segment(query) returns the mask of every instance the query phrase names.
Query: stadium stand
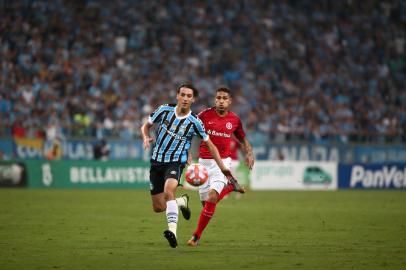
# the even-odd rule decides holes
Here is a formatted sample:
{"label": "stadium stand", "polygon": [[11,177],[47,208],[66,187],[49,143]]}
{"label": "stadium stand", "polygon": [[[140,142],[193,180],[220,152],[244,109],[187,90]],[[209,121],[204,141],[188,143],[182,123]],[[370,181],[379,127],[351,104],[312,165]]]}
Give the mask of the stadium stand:
{"label": "stadium stand", "polygon": [[174,97],[176,87],[183,82],[192,82],[201,90],[201,96],[193,110],[197,112],[212,102],[213,90],[220,85],[226,84],[234,90],[234,110],[242,116],[251,137],[256,141],[369,142],[406,142],[406,66],[405,41],[406,1],[330,1],[326,0],[280,1],[205,1],[197,3],[190,1],[61,1],[2,0],[0,4],[0,136],[44,137],[49,133],[62,137],[122,138],[127,139],[137,138],[143,117],[159,104]]}

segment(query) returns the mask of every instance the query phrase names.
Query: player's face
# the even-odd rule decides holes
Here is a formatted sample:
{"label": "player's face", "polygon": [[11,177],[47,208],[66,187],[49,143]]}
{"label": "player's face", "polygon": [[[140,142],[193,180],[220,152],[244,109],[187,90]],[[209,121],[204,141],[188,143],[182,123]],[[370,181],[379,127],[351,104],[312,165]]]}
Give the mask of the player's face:
{"label": "player's face", "polygon": [[215,105],[216,109],[219,113],[224,113],[228,111],[231,104],[231,98],[229,94],[225,92],[220,91],[216,93],[215,101]]}
{"label": "player's face", "polygon": [[184,110],[190,109],[191,106],[195,100],[193,92],[193,90],[189,88],[183,87],[181,87],[177,95],[177,106]]}

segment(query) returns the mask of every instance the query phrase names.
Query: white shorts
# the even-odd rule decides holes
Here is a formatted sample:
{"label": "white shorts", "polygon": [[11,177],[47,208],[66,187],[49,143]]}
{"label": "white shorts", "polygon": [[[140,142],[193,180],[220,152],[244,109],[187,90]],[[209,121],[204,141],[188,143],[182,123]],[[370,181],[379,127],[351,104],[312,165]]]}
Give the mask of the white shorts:
{"label": "white shorts", "polygon": [[[224,175],[218,166],[214,159],[203,159],[199,158],[199,164],[205,166],[209,174],[208,181],[199,187],[199,195],[201,201],[205,201],[208,199],[209,191],[210,189],[214,189],[219,195],[228,182],[228,179]],[[231,158],[222,159],[225,166],[230,169],[231,167]]]}

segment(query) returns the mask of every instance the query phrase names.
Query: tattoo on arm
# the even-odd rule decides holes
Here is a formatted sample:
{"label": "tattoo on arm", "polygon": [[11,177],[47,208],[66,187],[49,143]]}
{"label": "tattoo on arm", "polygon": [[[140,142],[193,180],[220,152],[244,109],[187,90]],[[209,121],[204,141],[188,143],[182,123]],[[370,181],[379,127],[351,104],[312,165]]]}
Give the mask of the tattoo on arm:
{"label": "tattoo on arm", "polygon": [[252,147],[248,140],[245,137],[244,139],[241,143],[243,147],[242,148],[246,155],[250,155],[253,156],[253,152]]}

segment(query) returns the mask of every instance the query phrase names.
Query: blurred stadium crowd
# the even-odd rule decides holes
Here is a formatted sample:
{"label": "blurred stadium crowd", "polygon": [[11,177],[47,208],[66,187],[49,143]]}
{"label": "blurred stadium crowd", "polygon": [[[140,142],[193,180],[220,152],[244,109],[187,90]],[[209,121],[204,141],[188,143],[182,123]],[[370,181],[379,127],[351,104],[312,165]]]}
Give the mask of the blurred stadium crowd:
{"label": "blurred stadium crowd", "polygon": [[2,136],[42,137],[46,136],[107,138],[112,137],[127,139],[137,138],[143,117],[160,104],[175,101],[176,89],[181,83],[192,82],[200,91],[201,96],[192,110],[196,112],[213,103],[214,89],[225,84],[234,91],[233,110],[240,114],[251,137],[255,142],[300,140],[319,142],[406,142],[406,62],[405,45],[406,1],[328,1],[314,0],[292,1],[245,0],[231,1],[222,0],[192,1],[177,0],[165,1],[61,1],[0,0],[0,132]]}

